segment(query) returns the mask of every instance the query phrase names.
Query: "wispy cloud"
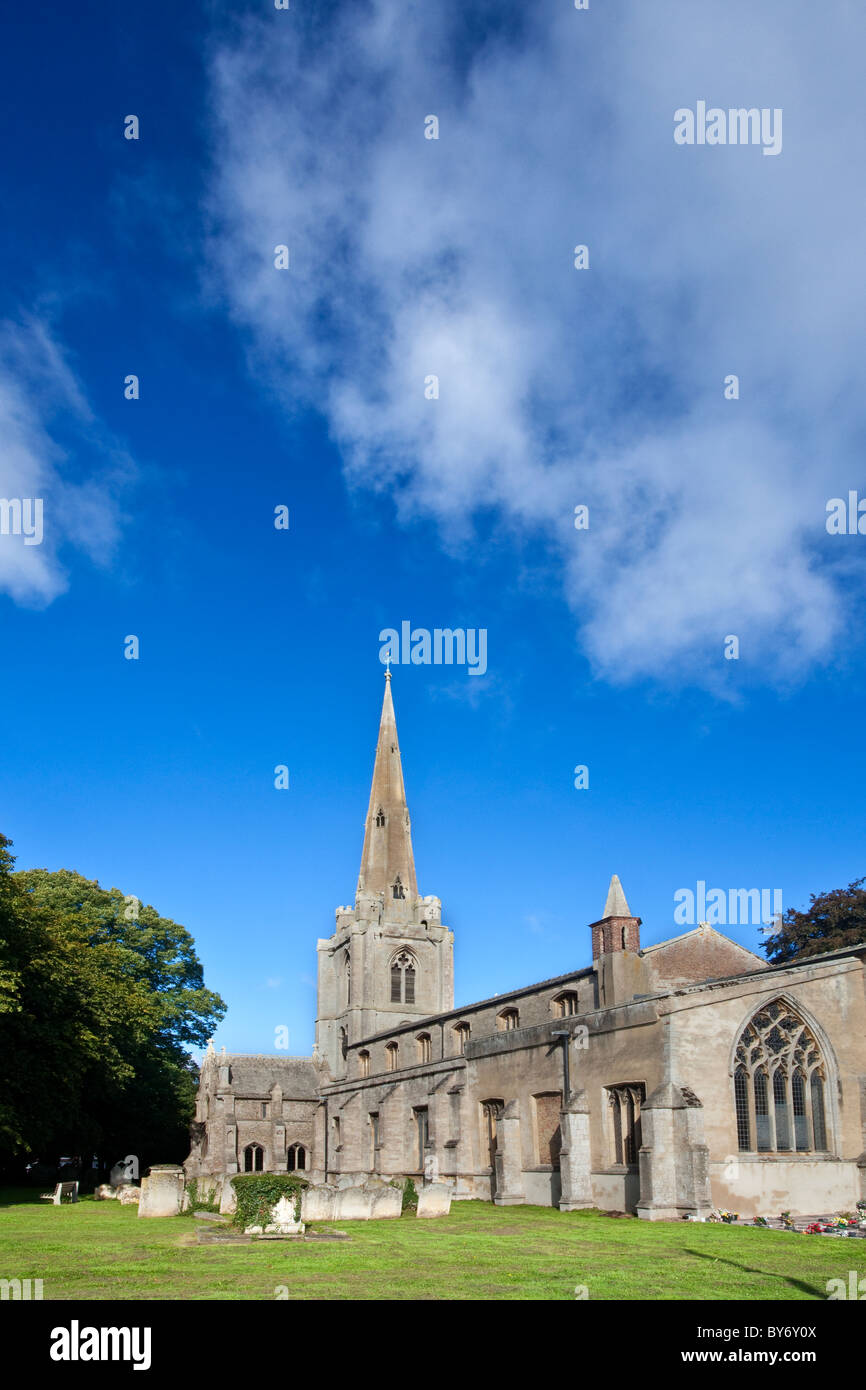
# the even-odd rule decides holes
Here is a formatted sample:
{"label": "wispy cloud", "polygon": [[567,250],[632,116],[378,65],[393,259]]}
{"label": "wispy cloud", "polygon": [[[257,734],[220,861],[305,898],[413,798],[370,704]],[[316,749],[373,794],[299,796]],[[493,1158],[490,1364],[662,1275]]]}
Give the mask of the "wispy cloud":
{"label": "wispy cloud", "polygon": [[93,414],[82,388],[49,324],[37,316],[0,323],[0,495],[5,499],[42,499],[43,533],[40,543],[28,544],[22,534],[0,534],[0,589],[21,604],[47,605],[69,586],[64,553],[76,549],[98,565],[108,563],[116,550],[121,528],[120,494],[135,472],[130,458]]}
{"label": "wispy cloud", "polygon": [[[558,6],[478,6],[495,30],[473,34],[459,5],[408,8],[397,0],[375,0],[305,24],[251,20],[213,51],[212,266],[255,365],[289,409],[311,402],[326,414],[352,484],[389,493],[403,521],[433,516],[447,546],[471,535],[475,515],[495,511],[521,536],[546,541],[588,658],[607,679],[716,680],[725,635],[739,635],[742,655],[761,676],[787,676],[833,659],[848,621],[841,581],[863,571],[824,534],[824,501],[857,484],[866,409],[860,336],[866,302],[859,245],[866,204],[862,179],[866,99],[858,68],[866,21],[857,6],[826,16],[807,6],[793,22],[785,0],[736,0],[695,26],[692,0],[657,6],[625,0],[613,15]],[[722,105],[784,108],[785,149],[772,160],[751,147],[680,147],[673,141],[674,111],[704,98]],[[273,249],[290,245],[292,270],[274,270]],[[590,530],[574,531],[576,503],[590,506]],[[589,245],[590,269],[573,269],[572,248]],[[740,377],[740,400],[722,398],[727,373]],[[440,139],[424,140],[424,117],[438,115]],[[439,376],[439,400],[424,399],[424,378]]]}

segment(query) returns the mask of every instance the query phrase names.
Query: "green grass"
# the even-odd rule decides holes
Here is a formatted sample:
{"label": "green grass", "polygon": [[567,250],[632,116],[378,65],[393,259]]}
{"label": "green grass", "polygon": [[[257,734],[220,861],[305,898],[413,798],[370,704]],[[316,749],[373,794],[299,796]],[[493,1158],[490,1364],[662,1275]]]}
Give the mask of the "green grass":
{"label": "green grass", "polygon": [[[0,1192],[0,1278],[43,1278],[45,1299],[130,1300],[274,1299],[277,1285],[287,1285],[290,1299],[573,1300],[577,1285],[586,1285],[591,1300],[667,1299],[825,1300],[827,1279],[866,1275],[866,1242],[697,1223],[650,1223],[633,1219],[612,1219],[599,1212],[564,1213],[545,1207],[498,1208],[482,1202],[456,1202],[448,1218],[336,1223],[352,1240],[327,1242],[265,1242],[234,1246],[198,1246],[195,1218],[138,1219],[136,1207],[88,1199],[60,1208],[34,1201],[31,1194]],[[326,1231],[329,1223],[315,1223],[315,1230]]]}

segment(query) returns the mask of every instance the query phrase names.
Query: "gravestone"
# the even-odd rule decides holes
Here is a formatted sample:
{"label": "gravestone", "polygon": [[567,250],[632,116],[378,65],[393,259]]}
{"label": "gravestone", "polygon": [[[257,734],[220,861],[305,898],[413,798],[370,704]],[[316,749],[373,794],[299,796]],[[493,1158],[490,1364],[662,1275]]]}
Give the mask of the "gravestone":
{"label": "gravestone", "polygon": [[417,1216],[420,1218],[446,1216],[450,1214],[451,1198],[451,1189],[448,1185],[436,1183],[422,1187],[418,1195]]}
{"label": "gravestone", "polygon": [[184,1171],[179,1165],[156,1165],[151,1167],[148,1176],[142,1180],[141,1197],[138,1213],[139,1217],[166,1217],[180,1215],[184,1193]]}
{"label": "gravestone", "polygon": [[335,1206],[336,1190],[330,1184],[305,1188],[302,1199],[302,1216],[306,1222],[335,1220]]}
{"label": "gravestone", "polygon": [[271,1221],[264,1228],[264,1234],[303,1235],[305,1228],[304,1222],[295,1216],[295,1205],[293,1195],[282,1195],[270,1210]]}

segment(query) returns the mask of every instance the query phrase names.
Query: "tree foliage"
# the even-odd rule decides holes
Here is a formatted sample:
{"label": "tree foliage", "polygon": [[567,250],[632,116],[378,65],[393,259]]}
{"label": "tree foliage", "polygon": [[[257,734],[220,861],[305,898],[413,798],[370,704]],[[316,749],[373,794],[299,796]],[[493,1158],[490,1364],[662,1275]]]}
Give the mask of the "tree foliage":
{"label": "tree foliage", "polygon": [[843,950],[866,942],[866,878],[859,878],[844,888],[811,895],[809,908],[805,911],[790,909],[782,915],[779,931],[765,940],[764,949],[771,963],[778,964],[838,950]]}
{"label": "tree foliage", "polygon": [[134,1152],[142,1164],[185,1157],[186,1126],[192,1112],[196,1070],[184,1047],[204,1042],[226,1010],[221,998],[205,988],[193,941],[186,929],[114,889],[107,890],[71,871],[31,870],[14,874],[9,840],[0,835],[0,1152],[7,1158],[15,1154],[104,1153],[115,1159]]}

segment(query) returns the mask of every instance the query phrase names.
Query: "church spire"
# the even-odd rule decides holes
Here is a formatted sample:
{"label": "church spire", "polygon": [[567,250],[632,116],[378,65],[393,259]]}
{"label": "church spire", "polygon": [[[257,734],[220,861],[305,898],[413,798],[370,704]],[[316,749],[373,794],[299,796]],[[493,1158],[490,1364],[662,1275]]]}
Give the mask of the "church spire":
{"label": "church spire", "polygon": [[613,874],[611,878],[604,910],[602,916],[602,920],[612,916],[626,918],[632,915],[628,906],[621,883],[617,875]]}
{"label": "church spire", "polygon": [[409,815],[406,800],[391,688],[391,669],[386,670],[384,695],[359,879],[357,892],[384,893],[386,906],[396,898],[410,901],[418,896]]}

